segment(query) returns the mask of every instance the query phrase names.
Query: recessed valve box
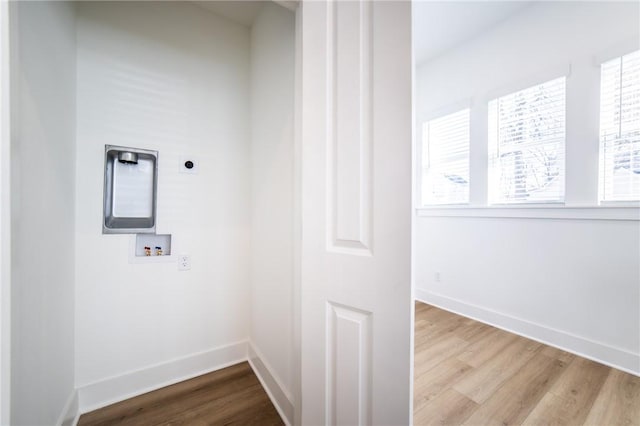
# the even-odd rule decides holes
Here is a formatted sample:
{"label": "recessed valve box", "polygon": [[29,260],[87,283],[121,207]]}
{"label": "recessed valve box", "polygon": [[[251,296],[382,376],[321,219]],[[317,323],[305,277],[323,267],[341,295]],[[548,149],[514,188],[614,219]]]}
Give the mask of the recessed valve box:
{"label": "recessed valve box", "polygon": [[103,214],[103,234],[127,234],[154,233],[156,225],[156,205],[158,166],[158,152],[149,150],[106,145],[105,152],[104,191]]}

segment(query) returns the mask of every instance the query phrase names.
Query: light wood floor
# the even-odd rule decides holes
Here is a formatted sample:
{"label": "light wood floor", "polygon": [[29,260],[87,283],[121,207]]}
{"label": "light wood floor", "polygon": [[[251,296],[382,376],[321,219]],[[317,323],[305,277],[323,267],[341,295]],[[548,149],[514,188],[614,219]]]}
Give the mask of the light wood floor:
{"label": "light wood floor", "polygon": [[422,303],[417,302],[415,328],[414,418],[416,425],[575,425],[640,425],[640,378],[603,365]]}
{"label": "light wood floor", "polygon": [[282,421],[248,363],[244,362],[233,366],[164,388],[85,414],[81,416],[78,425],[82,426],[111,425],[133,425],[137,426],[166,425],[186,425],[193,426],[216,425],[283,425]]}

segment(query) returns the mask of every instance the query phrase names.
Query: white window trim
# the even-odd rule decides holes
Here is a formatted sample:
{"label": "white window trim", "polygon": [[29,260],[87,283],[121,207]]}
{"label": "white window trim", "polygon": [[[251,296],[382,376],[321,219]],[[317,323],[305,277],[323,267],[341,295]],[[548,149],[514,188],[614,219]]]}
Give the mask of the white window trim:
{"label": "white window trim", "polygon": [[[593,204],[569,204],[565,202],[538,204],[488,204],[488,194],[484,197],[483,204],[474,203],[466,204],[434,205],[420,205],[421,185],[420,163],[421,149],[421,133],[420,138],[416,138],[416,172],[415,177],[416,189],[414,201],[414,212],[417,217],[444,217],[539,219],[609,220],[640,221],[640,202],[612,201],[598,203],[596,190]],[[462,101],[452,103],[445,107],[432,110],[422,116],[416,127],[421,130],[422,123],[437,113],[444,113],[467,107],[471,109],[471,123],[473,127],[474,113],[480,105],[486,105],[490,100],[512,92],[524,89],[542,81],[546,81],[564,75],[567,79],[567,92],[572,69],[571,62],[565,62],[528,75],[524,78],[515,80],[505,85]],[[639,43],[635,40],[628,40],[594,57],[593,66],[600,68],[601,62],[617,57]],[[474,186],[480,183],[478,177],[473,175],[473,154],[471,154],[470,189],[470,200],[474,200]],[[473,139],[470,145],[470,153],[475,150]],[[488,175],[488,169],[483,169],[483,174]],[[571,195],[566,193],[566,198]],[[487,118],[485,110],[485,122]]]}
{"label": "white window trim", "polygon": [[614,45],[607,49],[593,56],[593,66],[599,70],[601,66],[604,63],[622,56],[629,53],[640,49],[640,42],[635,38],[629,38],[619,43]]}
{"label": "white window trim", "polygon": [[[604,199],[605,195],[606,195],[604,169],[606,151],[605,144],[602,139],[602,111],[603,101],[601,96],[599,102],[600,109],[599,112],[599,118],[600,122],[598,138],[599,151],[598,160],[599,165],[598,170],[598,188],[597,193],[599,204],[605,206],[609,205],[611,206],[638,203],[640,203],[640,201],[632,200],[626,200]],[[614,52],[618,53],[624,48],[630,48],[631,46],[635,46],[635,50],[627,51],[604,60],[598,65],[601,86],[603,82],[602,67],[605,63],[623,58],[627,55],[640,51],[637,40],[627,40],[627,43],[622,43],[616,47],[618,49],[610,49],[609,54]],[[605,55],[601,55],[601,57],[605,57]],[[617,135],[621,135],[619,131]]]}
{"label": "white window trim", "polygon": [[572,74],[572,66],[570,62],[566,62],[554,66],[548,67],[532,73],[522,78],[516,79],[501,86],[488,91],[481,96],[480,101],[487,104],[492,100],[516,92],[521,91],[548,81],[563,77],[568,81]]}
{"label": "white window trim", "polygon": [[470,109],[470,110],[474,107],[473,98],[466,98],[456,102],[450,103],[443,107],[431,110],[424,114],[421,120],[420,126],[427,122],[441,117],[447,115],[466,109]]}
{"label": "white window trim", "polygon": [[[445,106],[435,109],[430,110],[421,116],[419,120],[416,120],[416,137],[414,137],[415,167],[414,179],[415,184],[413,200],[414,208],[418,209],[423,207],[436,208],[446,208],[452,206],[468,206],[469,203],[436,204],[432,205],[422,204],[422,169],[424,126],[427,122],[441,116],[450,114],[463,109],[469,109],[471,114],[473,110],[473,98],[463,98],[465,99],[450,103]],[[472,183],[470,178],[470,192]],[[470,143],[470,152],[471,150],[471,141]]]}
{"label": "white window trim", "polygon": [[533,206],[512,205],[472,206],[464,206],[443,208],[439,206],[416,208],[417,217],[466,217],[489,218],[512,218],[535,219],[570,219],[593,220],[609,220],[640,221],[640,205],[610,206],[569,206],[559,203],[558,205],[544,204]]}
{"label": "white window trim", "polygon": [[[557,200],[539,200],[515,199],[509,202],[505,200],[493,201],[491,195],[493,191],[498,191],[498,188],[492,188],[491,185],[497,185],[497,182],[492,182],[491,175],[497,171],[492,169],[492,163],[497,160],[491,150],[496,150],[499,155],[500,149],[499,141],[495,141],[496,146],[492,146],[492,142],[490,138],[487,139],[487,143],[489,159],[487,170],[487,179],[488,191],[486,203],[490,206],[515,205],[556,204],[566,202],[566,168],[567,164],[566,147],[567,143],[566,114],[567,81],[571,73],[571,67],[569,64],[568,68],[562,67],[556,67],[546,71],[544,80],[540,80],[536,83],[514,90],[508,92],[490,99],[486,104],[489,106],[491,102],[499,102],[500,98],[505,96],[509,96],[522,91],[527,90],[564,78],[564,100],[565,104],[564,115],[565,124],[564,128],[563,155],[562,198]],[[560,73],[555,76],[549,76],[552,71]],[[489,120],[489,107],[488,109],[486,119]],[[539,76],[543,75],[540,72]]]}

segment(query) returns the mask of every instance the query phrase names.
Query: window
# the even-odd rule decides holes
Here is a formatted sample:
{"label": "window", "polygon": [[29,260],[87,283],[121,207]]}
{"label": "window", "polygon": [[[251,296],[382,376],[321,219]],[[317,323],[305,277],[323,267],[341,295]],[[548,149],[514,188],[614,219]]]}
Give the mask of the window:
{"label": "window", "polygon": [[490,101],[488,106],[489,136],[489,194],[491,203],[539,203],[564,201],[565,153],[565,76]]}
{"label": "window", "polygon": [[640,50],[601,64],[601,71],[600,140],[600,188],[599,195],[600,201],[625,201],[640,200]]}
{"label": "window", "polygon": [[428,121],[423,125],[422,198],[422,204],[450,204],[469,203],[469,166],[470,112],[468,108],[460,111]]}

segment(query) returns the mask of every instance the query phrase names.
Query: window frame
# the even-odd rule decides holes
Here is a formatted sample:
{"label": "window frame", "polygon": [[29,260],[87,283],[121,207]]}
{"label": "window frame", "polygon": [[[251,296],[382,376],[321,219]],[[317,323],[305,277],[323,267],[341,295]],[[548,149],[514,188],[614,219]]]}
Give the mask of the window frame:
{"label": "window frame", "polygon": [[[569,61],[556,63],[515,79],[502,86],[483,91],[441,108],[431,106],[426,113],[416,108],[416,123],[414,129],[414,184],[413,209],[417,218],[425,217],[456,218],[505,218],[552,219],[607,220],[640,221],[640,202],[617,202],[613,205],[606,203],[598,204],[596,187],[593,191],[593,196],[574,201],[569,186],[569,172],[568,151],[565,160],[567,169],[565,177],[566,181],[565,203],[511,204],[488,204],[488,155],[482,154],[488,152],[487,129],[483,127],[488,123],[488,102],[492,99],[562,76],[566,76],[566,149],[573,132],[570,116],[570,107],[573,83],[572,78],[572,65]],[[421,205],[421,194],[422,122],[464,108],[470,108],[470,125],[471,129],[470,146],[470,204],[456,205]],[[591,55],[591,65],[596,71],[602,62],[638,48],[638,42],[634,39],[629,39],[597,55]],[[595,150],[599,141],[597,133],[593,141]],[[473,136],[473,128],[478,128],[481,134]],[[473,158],[479,154],[482,158]]]}
{"label": "window frame", "polygon": [[[566,106],[567,102],[567,75],[561,75],[554,77],[545,79],[534,84],[495,97],[487,101],[487,134],[488,162],[487,173],[488,177],[487,182],[487,197],[486,201],[487,205],[500,207],[518,205],[546,205],[553,206],[564,205],[566,201],[566,175],[567,165],[566,158],[567,110]],[[563,79],[563,101],[564,105],[563,116],[563,130],[562,149],[563,153],[561,161],[562,173],[559,183],[561,187],[561,198],[557,200],[534,200],[520,199],[508,200],[492,195],[500,192],[500,158],[501,149],[500,140],[491,140],[491,125],[499,126],[499,124],[492,124],[488,122],[491,117],[491,102],[498,102],[498,109],[500,99],[509,96],[517,94],[561,79]],[[530,143],[527,140],[525,144]]]}
{"label": "window frame", "polygon": [[629,49],[630,42],[614,49],[607,55],[601,55],[593,59],[598,68],[599,81],[598,116],[599,121],[598,126],[598,160],[597,183],[597,205],[605,207],[636,207],[640,206],[640,193],[638,199],[625,200],[621,199],[617,200],[604,198],[605,194],[604,168],[605,160],[605,143],[602,138],[602,109],[603,105],[602,92],[603,77],[602,70],[605,63],[617,60],[622,60],[623,57],[634,53],[640,55],[640,46],[634,43],[634,48],[624,51],[624,48]]}
{"label": "window frame", "polygon": [[[471,135],[472,131],[471,118],[472,107],[471,102],[468,100],[455,103],[443,108],[438,109],[428,114],[424,120],[422,120],[419,126],[419,139],[417,142],[417,164],[416,171],[417,175],[416,196],[416,205],[420,208],[432,208],[458,206],[466,206],[470,204],[471,200],[471,191],[472,183],[470,161],[471,163]],[[424,140],[427,138],[426,129],[430,122],[451,115],[465,111],[466,109],[469,115],[468,128],[469,133],[468,150],[468,163],[467,165],[469,173],[468,192],[466,201],[442,203],[426,203],[423,198],[424,178],[424,172],[426,168],[424,163],[427,157],[425,154],[425,148],[428,153],[428,143]]]}

